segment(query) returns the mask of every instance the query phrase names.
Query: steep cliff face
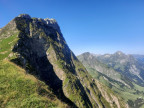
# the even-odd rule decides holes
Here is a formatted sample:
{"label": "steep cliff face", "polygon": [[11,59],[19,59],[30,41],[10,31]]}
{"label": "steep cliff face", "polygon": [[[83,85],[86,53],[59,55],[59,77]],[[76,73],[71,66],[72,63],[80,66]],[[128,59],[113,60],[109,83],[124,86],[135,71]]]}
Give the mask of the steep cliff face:
{"label": "steep cliff face", "polygon": [[[121,104],[121,101],[119,101],[119,105],[111,99],[111,104],[105,99],[104,95],[102,95],[95,82],[88,73],[86,69],[84,67],[69,48],[63,36],[57,23],[54,19],[48,19],[32,18],[28,15],[27,14],[23,14],[21,15],[20,15],[14,19],[0,31],[0,36],[2,41],[3,40],[9,37],[11,37],[11,35],[15,35],[14,42],[9,49],[10,49],[7,53],[8,57],[6,58],[8,59],[24,68],[27,72],[28,73],[36,76],[39,80],[43,81],[52,88],[53,92],[58,98],[67,103],[71,106],[85,108],[92,107],[96,108],[97,107],[102,108],[107,107],[105,108],[112,107],[117,107],[120,105],[121,107],[125,107],[125,104]],[[4,56],[3,59],[5,58]]]}

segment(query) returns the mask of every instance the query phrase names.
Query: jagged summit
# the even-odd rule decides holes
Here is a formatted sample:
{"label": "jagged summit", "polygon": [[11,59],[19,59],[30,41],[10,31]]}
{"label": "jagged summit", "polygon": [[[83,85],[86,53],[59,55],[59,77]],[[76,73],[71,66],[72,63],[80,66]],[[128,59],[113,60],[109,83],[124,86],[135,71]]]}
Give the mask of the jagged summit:
{"label": "jagged summit", "polygon": [[83,55],[90,55],[92,53],[88,52],[84,52],[86,53],[83,53]]}
{"label": "jagged summit", "polygon": [[[43,20],[44,22],[43,23],[49,24],[53,24],[57,23],[55,19],[51,18],[52,19],[48,18],[43,19],[41,18],[35,18],[34,16],[34,19]],[[33,17],[32,17],[28,14],[21,14],[17,16],[19,17],[29,19],[33,19]]]}
{"label": "jagged summit", "polygon": [[31,19],[31,16],[27,14],[21,14],[17,16],[23,18]]}
{"label": "jagged summit", "polygon": [[58,31],[60,34],[61,32],[60,28],[56,20],[52,18],[51,19],[49,18],[41,19],[43,18],[33,18],[28,14],[22,14],[18,15],[18,17],[27,19],[31,20],[35,20],[36,21],[47,25],[52,27]]}
{"label": "jagged summit", "polygon": [[125,55],[122,51],[118,51],[113,54],[124,55]]}

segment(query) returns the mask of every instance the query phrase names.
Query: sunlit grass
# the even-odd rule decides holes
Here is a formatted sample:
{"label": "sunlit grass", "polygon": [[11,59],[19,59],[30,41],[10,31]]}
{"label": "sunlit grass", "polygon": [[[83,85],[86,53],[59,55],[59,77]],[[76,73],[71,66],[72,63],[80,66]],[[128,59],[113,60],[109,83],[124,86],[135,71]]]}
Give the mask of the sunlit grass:
{"label": "sunlit grass", "polygon": [[18,40],[17,33],[16,34],[5,39],[2,39],[0,42],[0,60],[2,60],[7,57],[8,57],[8,56],[10,53],[14,45]]}
{"label": "sunlit grass", "polygon": [[[18,108],[22,107],[23,108],[27,107],[32,108],[51,107],[57,107],[55,97],[47,88],[49,87],[42,82],[38,80],[34,77],[30,75],[26,75],[24,70],[20,68],[19,68],[15,65],[6,60],[0,62],[0,106],[3,107],[13,107]],[[50,96],[49,98],[46,96]],[[41,93],[42,92],[44,93]],[[49,99],[50,98],[52,99]]]}

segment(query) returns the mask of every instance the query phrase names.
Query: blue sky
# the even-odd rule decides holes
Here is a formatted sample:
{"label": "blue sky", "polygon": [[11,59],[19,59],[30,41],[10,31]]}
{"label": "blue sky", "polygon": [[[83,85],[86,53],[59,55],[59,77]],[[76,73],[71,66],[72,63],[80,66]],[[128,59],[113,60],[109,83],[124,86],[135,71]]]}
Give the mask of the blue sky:
{"label": "blue sky", "polygon": [[0,0],[0,28],[4,26],[11,20],[15,17],[22,13],[28,13],[31,17],[48,18],[52,18],[56,19],[59,24],[64,37],[72,51],[77,55],[78,55],[84,52],[101,53],[101,54],[108,53],[113,53],[120,50],[128,54],[144,54],[144,0]]}

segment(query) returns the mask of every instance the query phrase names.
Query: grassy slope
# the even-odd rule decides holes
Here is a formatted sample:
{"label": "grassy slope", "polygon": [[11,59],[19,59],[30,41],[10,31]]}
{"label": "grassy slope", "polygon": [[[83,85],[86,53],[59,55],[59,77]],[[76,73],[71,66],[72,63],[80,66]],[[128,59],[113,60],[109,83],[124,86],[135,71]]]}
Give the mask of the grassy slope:
{"label": "grassy slope", "polygon": [[2,60],[7,57],[8,57],[8,56],[11,52],[12,46],[14,46],[14,45],[17,41],[18,40],[17,35],[18,34],[15,34],[13,35],[8,38],[4,39],[0,39],[0,60]]}
{"label": "grassy slope", "polygon": [[48,88],[44,83],[37,80],[37,79],[30,75],[26,75],[24,70],[6,60],[0,62],[0,105],[3,107],[45,107],[43,106],[51,107],[55,107],[56,105],[54,102],[54,100],[51,100],[45,96],[49,96],[54,99],[56,97],[46,88]]}
{"label": "grassy slope", "polygon": [[9,61],[11,58],[9,57],[8,59],[8,55],[13,52],[11,52],[12,46],[17,42],[18,38],[17,39],[17,34],[5,39],[1,39],[0,42],[0,106],[2,107],[6,107],[23,108],[28,107],[35,108],[54,107],[65,107],[67,106],[63,103],[61,103],[51,91],[49,87],[44,83],[35,78],[34,76],[28,74],[27,75],[25,70],[21,68]]}

